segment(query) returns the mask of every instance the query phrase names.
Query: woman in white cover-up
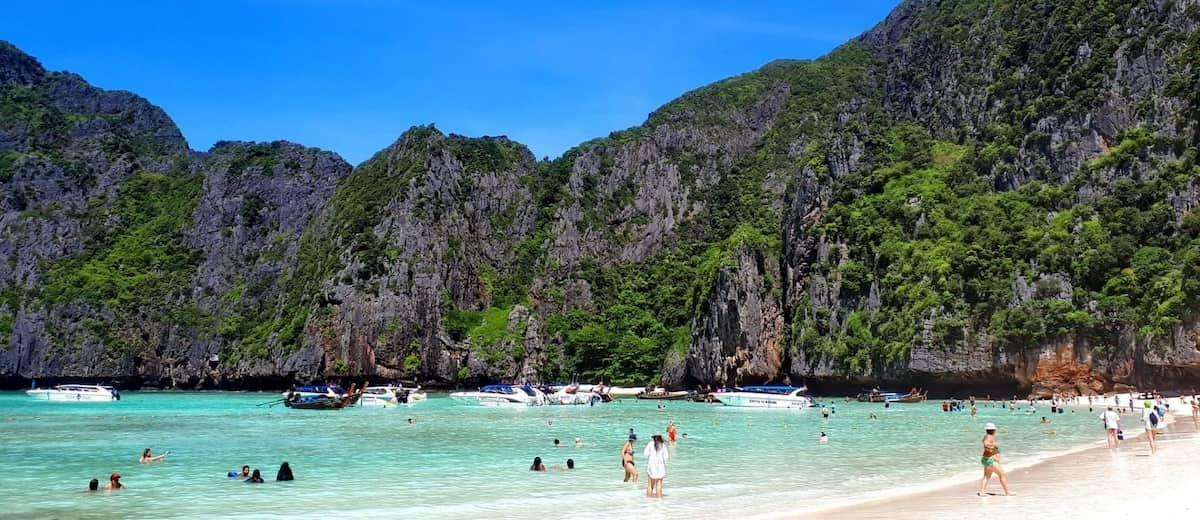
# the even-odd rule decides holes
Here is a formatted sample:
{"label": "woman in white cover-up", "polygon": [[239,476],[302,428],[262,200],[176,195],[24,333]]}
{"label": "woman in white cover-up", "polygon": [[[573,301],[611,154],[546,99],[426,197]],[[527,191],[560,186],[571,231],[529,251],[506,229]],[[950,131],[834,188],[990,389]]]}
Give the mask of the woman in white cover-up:
{"label": "woman in white cover-up", "polygon": [[662,497],[662,484],[666,471],[665,465],[669,459],[669,453],[668,448],[663,439],[662,434],[656,432],[652,437],[652,442],[648,444],[644,450],[644,455],[647,459],[647,470],[648,478],[647,497]]}

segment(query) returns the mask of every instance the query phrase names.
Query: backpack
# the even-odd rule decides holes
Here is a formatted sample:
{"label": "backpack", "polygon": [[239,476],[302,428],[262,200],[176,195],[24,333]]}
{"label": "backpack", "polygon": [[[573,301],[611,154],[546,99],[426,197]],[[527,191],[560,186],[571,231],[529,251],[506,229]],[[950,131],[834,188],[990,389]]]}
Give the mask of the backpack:
{"label": "backpack", "polygon": [[1149,420],[1152,426],[1157,426],[1159,421],[1157,413],[1156,413],[1152,411],[1149,416]]}

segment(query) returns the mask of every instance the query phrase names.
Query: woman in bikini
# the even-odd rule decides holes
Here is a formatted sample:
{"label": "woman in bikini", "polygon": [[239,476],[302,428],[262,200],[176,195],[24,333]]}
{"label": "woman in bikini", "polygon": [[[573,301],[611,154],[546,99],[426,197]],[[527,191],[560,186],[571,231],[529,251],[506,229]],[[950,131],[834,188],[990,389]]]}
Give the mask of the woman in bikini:
{"label": "woman in bikini", "polygon": [[632,479],[636,483],[639,479],[639,474],[635,467],[633,441],[629,440],[624,445],[621,452],[622,466],[624,470],[624,482],[628,482]]}
{"label": "woman in bikini", "polygon": [[993,423],[987,423],[985,427],[986,435],[982,438],[983,450],[981,461],[983,467],[983,476],[978,493],[979,496],[983,496],[992,475],[997,475],[1006,496],[1012,495],[1008,489],[1006,475],[1000,464],[1001,461],[1000,450],[995,438],[996,428]]}

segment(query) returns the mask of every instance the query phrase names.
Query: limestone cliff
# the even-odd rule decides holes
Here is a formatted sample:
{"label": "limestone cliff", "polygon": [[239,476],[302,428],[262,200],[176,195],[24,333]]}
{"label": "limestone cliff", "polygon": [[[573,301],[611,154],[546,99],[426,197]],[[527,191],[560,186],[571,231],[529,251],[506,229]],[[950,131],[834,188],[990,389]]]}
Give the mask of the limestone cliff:
{"label": "limestone cliff", "polygon": [[889,383],[961,390],[1098,392],[1120,386],[1194,386],[1200,378],[1200,165],[1199,3],[1193,0],[1140,0],[1135,2],[914,0],[904,2],[881,24],[816,61],[773,61],[761,69],[688,92],[652,113],[644,124],[581,144],[555,160],[537,161],[525,147],[504,137],[467,138],[420,125],[356,168],[331,153],[288,143],[220,143],[208,152],[193,152],[165,113],[132,93],[99,90],[70,73],[52,73],[10,45],[0,43],[0,380],[12,387],[33,378],[88,377],[164,386],[269,386],[321,378],[413,379],[450,385],[495,380],[597,379],[638,385],[654,378],[671,385],[807,382],[830,389]]}

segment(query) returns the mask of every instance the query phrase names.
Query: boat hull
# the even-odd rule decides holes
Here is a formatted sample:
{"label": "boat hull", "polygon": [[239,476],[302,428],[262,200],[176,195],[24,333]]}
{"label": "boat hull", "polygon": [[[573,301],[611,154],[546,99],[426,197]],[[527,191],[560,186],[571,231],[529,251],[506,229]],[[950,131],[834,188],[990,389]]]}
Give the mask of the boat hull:
{"label": "boat hull", "polygon": [[107,390],[102,391],[92,390],[65,390],[50,388],[45,389],[33,389],[25,391],[28,396],[38,400],[50,401],[73,402],[111,402],[119,400],[119,397],[111,391]]}
{"label": "boat hull", "polygon": [[683,400],[688,398],[689,393],[685,391],[679,391],[677,392],[665,392],[661,393],[655,392],[638,394],[636,399],[655,400]]}
{"label": "boat hull", "polygon": [[352,405],[359,401],[361,394],[355,394],[334,397],[325,395],[306,398],[298,395],[292,398],[284,401],[284,405],[288,408],[310,410],[339,410]]}
{"label": "boat hull", "polygon": [[525,407],[532,406],[535,404],[522,399],[510,398],[505,396],[489,395],[461,395],[451,394],[451,398],[460,403],[477,405],[491,407]]}
{"label": "boat hull", "polygon": [[736,407],[802,409],[809,408],[814,406],[813,400],[805,397],[780,396],[765,394],[757,394],[737,392],[711,394],[724,405]]}

